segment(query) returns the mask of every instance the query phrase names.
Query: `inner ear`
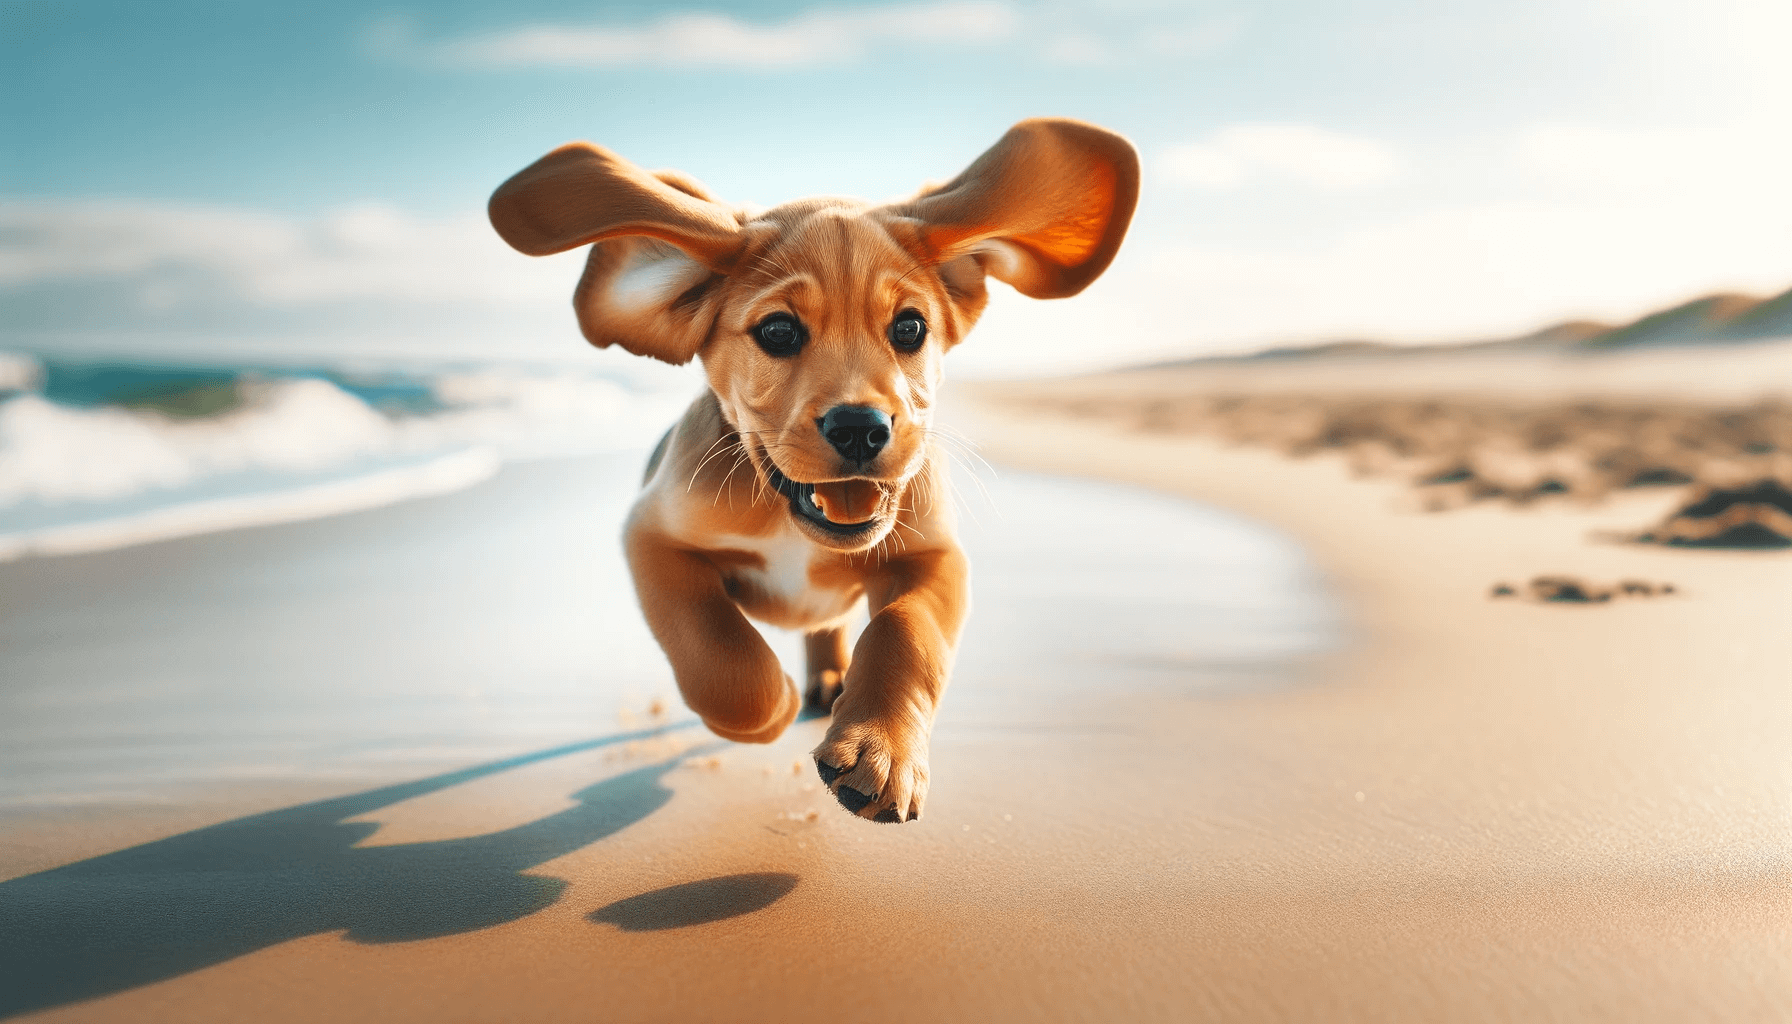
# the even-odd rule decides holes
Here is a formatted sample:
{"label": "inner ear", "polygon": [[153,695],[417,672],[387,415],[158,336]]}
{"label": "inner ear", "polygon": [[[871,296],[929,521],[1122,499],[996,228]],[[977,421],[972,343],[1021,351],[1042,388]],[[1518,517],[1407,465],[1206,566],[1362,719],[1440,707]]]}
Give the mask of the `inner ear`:
{"label": "inner ear", "polygon": [[1139,176],[1138,156],[1127,139],[1101,128],[1069,119],[1034,119],[1017,124],[955,179],[890,210],[915,224],[925,257],[943,265],[970,255],[984,271],[1031,297],[1046,298],[1066,297],[1080,292],[1107,268],[1123,239],[1137,201]]}
{"label": "inner ear", "polygon": [[631,245],[615,242],[600,244],[615,245],[623,249],[617,268],[608,276],[604,303],[616,311],[627,314],[639,313],[661,306],[688,304],[693,291],[700,292],[706,283],[719,276],[677,247],[654,239],[639,239]]}
{"label": "inner ear", "polygon": [[725,275],[716,273],[678,247],[655,239],[631,236],[600,241],[591,247],[584,272],[574,296],[574,305],[582,335],[596,347],[620,346],[626,350],[678,365],[689,362],[707,339],[715,321]]}
{"label": "inner ear", "polygon": [[950,344],[955,344],[976,322],[987,305],[988,295],[984,258],[976,253],[947,260],[938,264],[935,269],[960,320]]}

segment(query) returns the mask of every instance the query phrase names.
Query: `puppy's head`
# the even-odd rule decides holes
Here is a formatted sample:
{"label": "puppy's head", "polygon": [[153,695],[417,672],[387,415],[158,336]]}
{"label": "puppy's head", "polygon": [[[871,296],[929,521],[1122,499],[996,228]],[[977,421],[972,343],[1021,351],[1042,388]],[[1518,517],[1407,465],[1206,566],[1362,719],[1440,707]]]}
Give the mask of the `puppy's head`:
{"label": "puppy's head", "polygon": [[499,235],[520,251],[538,256],[591,244],[588,262],[573,302],[587,340],[682,365],[698,356],[722,409],[765,482],[785,499],[792,518],[813,541],[842,550],[860,550],[879,542],[893,526],[906,485],[924,465],[943,353],[963,339],[986,305],[986,275],[1039,299],[1076,295],[1106,269],[1122,240],[1136,202],[1139,164],[1132,146],[1114,133],[1076,121],[1045,119],[1019,123],[957,178],[903,202],[876,206],[849,199],[809,199],[751,214],[716,201],[697,183],[676,171],[651,174],[588,142],[564,145],[508,180],[492,197],[489,213]]}

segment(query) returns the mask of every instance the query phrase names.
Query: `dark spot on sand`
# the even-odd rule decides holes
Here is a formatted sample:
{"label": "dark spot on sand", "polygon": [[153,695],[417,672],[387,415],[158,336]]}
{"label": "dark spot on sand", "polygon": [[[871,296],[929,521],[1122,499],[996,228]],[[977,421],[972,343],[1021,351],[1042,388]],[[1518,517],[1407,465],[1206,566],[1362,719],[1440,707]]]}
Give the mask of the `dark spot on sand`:
{"label": "dark spot on sand", "polygon": [[1538,576],[1531,581],[1530,588],[1533,599],[1546,602],[1581,603],[1602,603],[1610,600],[1613,595],[1611,588],[1591,585],[1575,577],[1559,576]]}
{"label": "dark spot on sand", "polygon": [[1458,483],[1464,483],[1474,479],[1474,473],[1471,468],[1464,466],[1455,466],[1435,473],[1428,476],[1423,476],[1417,481],[1420,486],[1431,486]]}
{"label": "dark spot on sand", "polygon": [[1677,468],[1665,466],[1650,466],[1637,471],[1630,477],[1626,485],[1630,487],[1674,486],[1692,483],[1694,478]]}
{"label": "dark spot on sand", "polygon": [[1540,575],[1532,579],[1521,591],[1509,583],[1497,583],[1490,590],[1490,598],[1508,598],[1521,596],[1530,601],[1546,603],[1606,603],[1617,597],[1646,598],[1673,594],[1678,591],[1673,583],[1658,583],[1637,579],[1626,579],[1612,585],[1595,584],[1574,576],[1560,575]]}

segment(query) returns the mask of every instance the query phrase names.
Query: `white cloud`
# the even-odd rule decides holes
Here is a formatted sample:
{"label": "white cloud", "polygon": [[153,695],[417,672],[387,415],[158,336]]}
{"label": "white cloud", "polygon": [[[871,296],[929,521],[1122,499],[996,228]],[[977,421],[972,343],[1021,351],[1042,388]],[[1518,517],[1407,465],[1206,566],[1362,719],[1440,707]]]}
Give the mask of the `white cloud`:
{"label": "white cloud", "polygon": [[1164,152],[1158,162],[1161,174],[1170,181],[1207,189],[1230,189],[1257,179],[1281,179],[1328,191],[1355,190],[1387,182],[1400,174],[1401,162],[1391,149],[1373,140],[1335,133],[1304,125],[1250,124],[1225,127],[1205,141],[1174,146]]}
{"label": "white cloud", "polygon": [[480,213],[441,219],[419,218],[387,205],[361,205],[302,219],[258,210],[115,201],[43,201],[0,204],[0,288],[14,290],[59,283],[102,283],[134,293],[144,308],[161,310],[228,299],[276,308],[365,299],[432,304],[525,304],[571,293],[567,272],[554,273],[505,247]]}
{"label": "white cloud", "polygon": [[388,22],[375,30],[374,47],[392,54],[453,66],[479,68],[668,66],[770,69],[847,62],[883,47],[902,44],[949,45],[993,44],[1013,36],[1021,19],[1012,7],[996,0],[945,0],[931,3],[901,3],[839,8],[814,8],[781,22],[753,23],[723,13],[672,13],[641,25],[535,25],[438,42],[418,41],[404,22]]}
{"label": "white cloud", "polygon": [[1523,132],[1512,149],[1515,167],[1537,184],[1598,196],[1652,196],[1676,206],[1695,194],[1700,202],[1713,207],[1736,207],[1759,202],[1774,204],[1784,193],[1784,183],[1792,178],[1792,134],[1787,134],[1781,115],[1706,123],[1694,128],[1641,130],[1558,123],[1537,125]]}

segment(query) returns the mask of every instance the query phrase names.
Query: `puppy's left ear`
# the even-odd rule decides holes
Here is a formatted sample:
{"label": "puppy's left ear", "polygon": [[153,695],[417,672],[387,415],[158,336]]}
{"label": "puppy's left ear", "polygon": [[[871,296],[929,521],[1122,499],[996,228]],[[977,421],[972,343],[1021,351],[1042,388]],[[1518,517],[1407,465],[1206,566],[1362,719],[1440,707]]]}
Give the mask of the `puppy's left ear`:
{"label": "puppy's left ear", "polygon": [[588,244],[592,247],[573,301],[582,333],[595,347],[618,345],[634,353],[681,365],[692,359],[707,336],[715,315],[717,285],[733,267],[745,240],[735,211],[713,200],[697,182],[677,172],[649,173],[604,148],[582,142],[559,147],[505,182],[492,196],[487,210],[494,228],[509,245],[529,255],[548,255]]}
{"label": "puppy's left ear", "polygon": [[1133,146],[1119,135],[1087,123],[1066,119],[1033,119],[1017,124],[955,179],[891,210],[895,215],[917,221],[921,256],[941,265],[949,283],[966,278],[965,257],[973,259],[977,268],[1034,298],[1064,298],[1082,291],[1107,268],[1122,242],[1137,202],[1140,164]]}

